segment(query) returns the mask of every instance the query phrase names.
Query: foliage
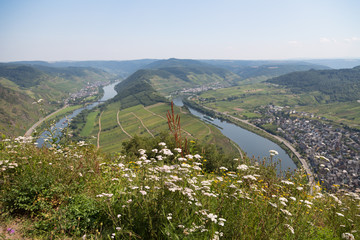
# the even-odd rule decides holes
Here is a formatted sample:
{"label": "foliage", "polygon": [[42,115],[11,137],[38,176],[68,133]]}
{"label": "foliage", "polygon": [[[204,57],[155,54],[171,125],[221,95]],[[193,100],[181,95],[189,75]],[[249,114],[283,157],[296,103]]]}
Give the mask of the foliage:
{"label": "foliage", "polygon": [[[296,93],[318,91],[326,95],[330,96],[330,101],[351,101],[360,99],[360,67],[356,67],[352,69],[328,70],[313,70],[302,72],[295,72],[291,73],[275,78],[268,80],[268,82],[283,85],[289,88]],[[324,96],[319,96],[322,97],[317,101],[320,102]]]}
{"label": "foliage", "polygon": [[[158,239],[339,239],[345,233],[358,238],[360,225],[359,210],[360,196],[354,193],[327,193],[318,186],[312,196],[308,194],[307,177],[301,170],[293,173],[285,173],[285,179],[277,178],[275,165],[268,166],[245,159],[227,159],[235,164],[232,169],[222,166],[214,168],[212,173],[208,170],[206,164],[212,160],[195,153],[200,146],[195,143],[189,147],[189,154],[181,158],[181,149],[174,149],[175,145],[168,134],[163,134],[163,139],[170,139],[169,143],[152,141],[147,139],[135,138],[129,142],[124,154],[113,157],[104,156],[92,147],[82,142],[42,149],[37,149],[29,138],[19,138],[12,140],[3,139],[0,144],[2,161],[0,177],[1,185],[0,192],[2,215],[14,216],[33,219],[33,229],[25,235],[34,238],[48,238],[125,239],[135,238]],[[135,149],[144,145],[148,149]]]}

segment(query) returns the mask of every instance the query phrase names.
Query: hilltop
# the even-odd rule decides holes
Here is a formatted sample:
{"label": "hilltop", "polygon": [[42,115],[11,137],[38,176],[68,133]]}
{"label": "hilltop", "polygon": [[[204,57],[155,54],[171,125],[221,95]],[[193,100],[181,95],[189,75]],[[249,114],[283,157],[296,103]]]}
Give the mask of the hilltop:
{"label": "hilltop", "polygon": [[281,85],[290,89],[295,93],[300,93],[319,92],[323,94],[318,101],[324,100],[328,102],[340,101],[341,102],[359,100],[360,98],[360,66],[350,69],[328,70],[314,70],[299,72],[295,72],[284,75],[268,80],[267,82]]}

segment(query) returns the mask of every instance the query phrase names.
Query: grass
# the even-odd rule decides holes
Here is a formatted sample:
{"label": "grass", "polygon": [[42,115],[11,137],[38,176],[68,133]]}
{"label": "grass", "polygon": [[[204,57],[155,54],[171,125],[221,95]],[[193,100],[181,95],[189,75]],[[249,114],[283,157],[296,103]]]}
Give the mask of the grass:
{"label": "grass", "polygon": [[[169,108],[169,104],[161,103],[152,105],[145,108],[141,105],[134,106],[120,111],[120,107],[119,103],[112,103],[104,110],[101,119],[100,147],[105,152],[110,153],[114,153],[121,150],[123,142],[130,139],[130,137],[122,131],[117,121],[117,114],[119,110],[119,121],[121,125],[130,136],[148,137],[157,136],[163,132],[168,130],[168,126],[166,118],[166,114]],[[175,114],[180,114],[182,125],[182,136],[186,137],[190,140],[192,139],[218,145],[229,152],[236,153],[239,151],[231,144],[229,144],[229,140],[215,127],[205,123],[184,110],[181,113],[180,108],[175,107]],[[86,124],[81,130],[81,136],[88,137],[97,136],[99,129],[98,120],[99,112],[95,113],[90,113],[87,118]]]}
{"label": "grass", "polygon": [[[179,149],[174,149],[172,142],[157,142],[161,139],[143,139],[143,144],[128,145],[129,149],[126,155],[108,156],[100,154],[94,147],[81,142],[39,149],[34,146],[30,139],[18,138],[14,140],[1,139],[0,146],[1,162],[0,185],[1,225],[14,231],[6,230],[0,233],[0,237],[6,239],[17,233],[18,238],[45,239],[187,239],[339,239],[346,235],[358,239],[360,235],[360,194],[336,191],[336,186],[333,193],[326,192],[318,185],[310,196],[306,175],[301,171],[285,174],[285,178],[277,178],[275,165],[267,166],[248,159],[228,159],[227,164],[208,172],[207,164],[213,161],[212,157],[206,158],[200,155],[201,151],[193,141],[187,149],[188,155],[182,157]],[[12,224],[19,218],[24,225]]]}
{"label": "grass", "polygon": [[[270,105],[288,106],[297,111],[303,111],[313,113],[320,117],[324,117],[339,124],[344,124],[351,127],[360,129],[360,103],[355,101],[349,102],[326,103],[326,101],[330,99],[318,92],[314,92],[298,94],[294,94],[288,90],[284,88],[264,83],[253,83],[239,86],[208,91],[198,96],[206,100],[199,102],[218,111],[224,112],[247,119],[252,118],[261,118],[261,114],[257,112],[261,106]],[[320,102],[316,100],[322,98]]]}
{"label": "grass", "polygon": [[89,114],[87,117],[86,122],[80,134],[82,136],[88,136],[92,133],[94,129],[94,125],[95,121],[96,118],[99,113],[99,111],[94,111],[90,113]]}

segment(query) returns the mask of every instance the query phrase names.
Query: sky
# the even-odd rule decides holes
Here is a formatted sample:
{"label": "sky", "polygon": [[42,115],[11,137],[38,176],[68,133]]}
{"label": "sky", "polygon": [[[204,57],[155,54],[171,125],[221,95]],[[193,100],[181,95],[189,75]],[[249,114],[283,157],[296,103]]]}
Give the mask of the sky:
{"label": "sky", "polygon": [[31,60],[56,61],[67,60],[128,60],[148,58],[157,59],[177,58],[194,59],[237,59],[241,60],[288,59],[360,58],[360,0],[187,0],[40,0],[0,0],[0,62]]}

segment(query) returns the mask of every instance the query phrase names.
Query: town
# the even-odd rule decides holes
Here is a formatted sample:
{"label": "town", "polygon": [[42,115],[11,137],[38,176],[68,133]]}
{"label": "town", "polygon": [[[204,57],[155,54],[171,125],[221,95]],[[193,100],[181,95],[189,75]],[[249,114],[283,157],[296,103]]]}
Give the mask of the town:
{"label": "town", "polygon": [[325,118],[321,118],[311,113],[301,112],[278,106],[269,105],[262,108],[262,112],[266,117],[259,119],[251,120],[252,123],[260,127],[265,124],[272,124],[277,126],[276,134],[284,138],[293,144],[296,148],[308,161],[313,169],[316,177],[319,182],[328,189],[341,187],[353,191],[360,192],[360,132],[358,131],[341,126],[336,126],[328,122]]}

